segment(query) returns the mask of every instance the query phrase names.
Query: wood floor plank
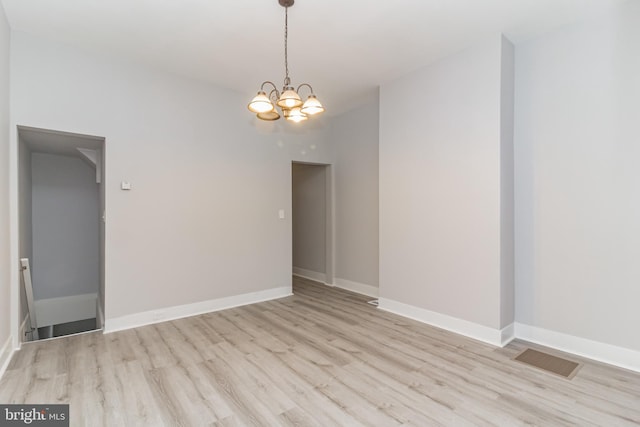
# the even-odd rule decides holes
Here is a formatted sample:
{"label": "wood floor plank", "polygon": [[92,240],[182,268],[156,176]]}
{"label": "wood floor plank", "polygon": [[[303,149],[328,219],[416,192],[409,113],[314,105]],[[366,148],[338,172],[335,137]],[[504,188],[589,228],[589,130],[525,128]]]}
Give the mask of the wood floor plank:
{"label": "wood floor plank", "polygon": [[583,366],[571,381],[511,360],[527,346],[562,357],[563,353],[516,340],[502,349],[389,313],[366,303],[371,298],[294,277],[294,295],[290,297],[104,335],[97,332],[26,344],[14,356],[0,382],[0,403],[70,403],[71,426],[386,426],[401,425],[428,426],[514,426],[523,425],[640,426],[640,374],[571,355]]}
{"label": "wood floor plank", "polygon": [[207,376],[213,385],[224,399],[226,403],[233,411],[233,418],[237,419],[244,424],[252,426],[261,426],[278,425],[277,419],[262,402],[256,399],[252,393],[248,390],[244,382],[234,376],[234,372],[230,367],[227,361],[220,359],[214,359],[200,364],[202,374]]}
{"label": "wood floor plank", "polygon": [[[322,425],[338,425],[361,426],[362,424],[342,410],[341,406],[334,403],[318,390],[318,385],[322,386],[324,383],[317,384],[306,375],[300,375],[295,369],[295,362],[292,363],[286,352],[273,353],[264,349],[260,349],[248,356],[248,360],[257,367],[261,368],[270,381],[283,391],[303,410],[316,421]],[[327,381],[332,380],[332,376],[321,371],[323,376]],[[297,357],[293,354],[292,359],[297,361]]]}

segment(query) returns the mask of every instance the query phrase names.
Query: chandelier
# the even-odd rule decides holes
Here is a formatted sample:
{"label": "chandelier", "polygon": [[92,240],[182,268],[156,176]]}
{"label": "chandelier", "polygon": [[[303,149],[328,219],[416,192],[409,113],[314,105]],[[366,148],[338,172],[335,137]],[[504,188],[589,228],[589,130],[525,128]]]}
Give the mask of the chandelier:
{"label": "chandelier", "polygon": [[[257,115],[258,119],[270,121],[278,120],[281,116],[276,107],[279,107],[285,119],[296,123],[302,121],[307,120],[309,116],[321,113],[326,110],[316,97],[311,86],[306,83],[302,83],[295,89],[291,84],[289,75],[287,50],[288,38],[288,8],[294,4],[294,0],[278,0],[280,5],[285,8],[284,49],[285,74],[284,85],[281,91],[278,90],[275,84],[270,81],[263,82],[260,89],[257,94],[248,105],[248,109]],[[307,87],[310,93],[307,99],[303,102],[299,94],[302,87]],[[272,88],[267,96],[265,86]]]}

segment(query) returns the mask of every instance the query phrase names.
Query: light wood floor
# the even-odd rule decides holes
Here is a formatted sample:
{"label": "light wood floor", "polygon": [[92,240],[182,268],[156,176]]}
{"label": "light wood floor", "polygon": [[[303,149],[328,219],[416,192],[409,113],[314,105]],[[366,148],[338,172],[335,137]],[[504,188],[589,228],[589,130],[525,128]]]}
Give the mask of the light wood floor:
{"label": "light wood floor", "polygon": [[640,375],[587,360],[571,381],[510,360],[525,344],[516,341],[502,350],[384,312],[366,304],[366,297],[296,279],[293,297],[105,335],[98,332],[23,345],[0,382],[0,403],[70,403],[72,426],[195,425],[237,426],[248,425],[328,426],[459,425],[542,425],[619,426],[640,424]]}

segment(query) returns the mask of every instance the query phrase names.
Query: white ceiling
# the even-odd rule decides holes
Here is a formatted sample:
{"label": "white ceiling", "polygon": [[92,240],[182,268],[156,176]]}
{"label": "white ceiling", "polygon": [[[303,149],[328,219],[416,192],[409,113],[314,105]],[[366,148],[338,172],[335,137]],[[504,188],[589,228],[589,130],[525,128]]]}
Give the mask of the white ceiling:
{"label": "white ceiling", "polygon": [[[537,36],[561,26],[594,16],[625,0],[298,0],[289,11],[289,66],[292,84],[310,83],[329,111],[335,113],[355,106],[381,84],[473,44],[476,40],[501,32],[515,43]],[[271,80],[280,86],[284,77],[283,54],[284,9],[274,0],[2,0],[11,28],[88,49],[93,49],[139,61],[182,75],[210,82],[246,93],[248,98],[254,95],[262,81]]]}

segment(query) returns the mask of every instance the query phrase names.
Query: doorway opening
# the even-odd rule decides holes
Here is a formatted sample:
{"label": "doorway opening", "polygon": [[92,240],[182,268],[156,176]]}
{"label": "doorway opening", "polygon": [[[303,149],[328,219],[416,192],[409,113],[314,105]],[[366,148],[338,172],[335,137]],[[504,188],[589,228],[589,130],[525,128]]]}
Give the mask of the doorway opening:
{"label": "doorway opening", "polygon": [[293,275],[329,285],[333,285],[334,274],[333,239],[332,165],[292,162],[292,257]]}
{"label": "doorway opening", "polygon": [[104,189],[105,167],[104,144],[106,138],[22,126],[18,126],[18,175],[19,251],[22,270],[20,315],[22,342],[30,341],[101,329],[104,317],[104,231],[105,193]]}

